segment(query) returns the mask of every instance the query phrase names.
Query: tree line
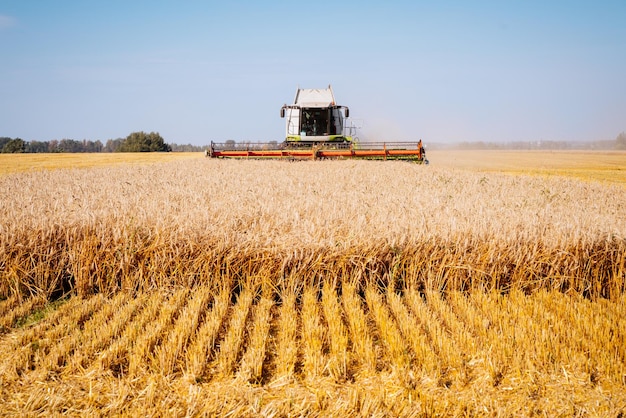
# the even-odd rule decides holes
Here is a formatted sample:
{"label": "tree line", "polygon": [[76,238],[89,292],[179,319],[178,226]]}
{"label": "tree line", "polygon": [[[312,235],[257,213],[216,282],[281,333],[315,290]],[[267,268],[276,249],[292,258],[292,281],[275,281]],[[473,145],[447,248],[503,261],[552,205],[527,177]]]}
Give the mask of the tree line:
{"label": "tree line", "polygon": [[170,152],[174,149],[170,144],[166,143],[162,137],[158,132],[153,132],[147,133],[142,131],[132,133],[125,138],[110,139],[103,143],[99,140],[94,141],[88,140],[84,140],[80,141],[71,139],[66,139],[46,141],[25,141],[19,138],[0,137],[0,153],[87,153],[110,152]]}
{"label": "tree line", "polygon": [[585,150],[626,150],[626,133],[622,132],[613,140],[602,140],[587,142],[575,142],[546,140],[540,141],[524,141],[502,142],[501,143],[477,141],[473,142],[460,142],[452,147],[463,150],[572,150],[576,149]]}
{"label": "tree line", "polygon": [[[166,143],[158,132],[146,133],[142,131],[132,133],[125,138],[109,139],[104,143],[100,141],[66,139],[46,141],[25,141],[19,138],[0,137],[0,153],[84,153],[117,152],[201,152],[209,147],[189,144]],[[577,144],[559,141],[511,142],[506,143],[476,142],[462,142],[453,146],[462,149],[582,149],[626,150],[626,132],[622,132],[613,140],[604,140],[581,144]],[[237,143],[233,140],[229,140],[225,143],[231,146],[247,147],[247,143]],[[435,144],[430,144],[433,148],[440,148]],[[277,141],[270,141],[271,144]]]}

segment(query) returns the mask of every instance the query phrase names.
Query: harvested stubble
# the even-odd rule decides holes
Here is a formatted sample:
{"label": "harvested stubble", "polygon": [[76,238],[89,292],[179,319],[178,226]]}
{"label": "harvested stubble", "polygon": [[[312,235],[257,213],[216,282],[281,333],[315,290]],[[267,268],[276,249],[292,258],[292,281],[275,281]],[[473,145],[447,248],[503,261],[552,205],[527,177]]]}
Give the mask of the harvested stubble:
{"label": "harvested stubble", "polygon": [[197,382],[201,381],[207,366],[207,362],[210,358],[223,320],[227,313],[230,301],[230,292],[222,291],[214,300],[210,312],[205,313],[204,321],[196,333],[194,338],[187,348],[185,357],[186,361],[186,373],[189,379],[193,382]]}
{"label": "harvested stubble", "polygon": [[303,366],[305,375],[310,379],[315,379],[322,375],[326,361],[325,351],[326,339],[326,333],[320,317],[320,309],[317,300],[317,289],[314,287],[308,287],[304,290],[302,305],[302,346],[304,347],[303,358]]}
{"label": "harvested stubble", "polygon": [[237,376],[252,383],[257,383],[261,381],[265,359],[267,342],[269,338],[269,333],[271,321],[271,309],[274,302],[265,296],[255,308],[254,320],[251,333],[246,345],[245,353],[241,361],[241,366]]}
{"label": "harvested stubble", "polygon": [[282,298],[282,303],[280,309],[278,332],[276,338],[276,356],[276,367],[275,374],[281,378],[288,380],[294,375],[298,352],[298,322],[299,316],[296,307],[296,294],[292,291],[287,291],[281,294]]}
{"label": "harvested stubble", "polygon": [[323,288],[323,299],[322,297],[324,316],[329,329],[328,337],[330,348],[328,367],[331,375],[338,380],[347,378],[347,363],[348,337],[348,333],[344,324],[342,312],[339,300],[338,300],[334,284],[329,281],[325,281]]}
{"label": "harvested stubble", "polygon": [[[299,162],[202,160],[155,165],[16,174],[0,177],[0,352],[6,354],[0,366],[0,399],[6,414],[199,415],[407,415],[616,415],[626,410],[625,258],[626,194],[624,188],[563,179],[479,174],[405,164],[353,161]],[[69,294],[73,296],[45,306],[45,301]]]}
{"label": "harvested stubble", "polygon": [[[350,282],[341,283],[342,301],[348,292],[350,302],[332,307],[340,324],[321,319],[331,299],[314,297],[320,289],[313,283],[297,290],[284,309],[270,309],[275,302],[265,297],[254,298],[254,288],[243,289],[230,315],[224,313],[223,295],[203,305],[213,286],[198,286],[188,304],[180,303],[188,289],[175,291],[155,290],[148,299],[143,294],[137,299],[125,292],[107,299],[99,295],[67,303],[32,327],[14,327],[0,342],[0,348],[5,355],[0,370],[2,414],[157,415],[302,415],[351,416],[480,415],[501,416],[582,414],[616,416],[626,408],[626,333],[622,326],[626,320],[626,306],[621,301],[595,300],[549,290],[526,295],[516,290],[507,296],[494,292],[451,292],[441,297],[404,288],[382,289],[374,282],[367,284],[361,297]],[[343,327],[350,328],[345,345],[334,346],[325,338]],[[293,323],[303,324],[301,337],[292,340],[294,353],[286,344],[285,335],[294,334]],[[270,324],[279,324],[279,342],[271,344]],[[345,355],[345,373],[337,373],[336,359]],[[284,360],[292,364],[283,369],[271,362]],[[421,367],[424,359],[441,367]],[[408,317],[415,318],[412,328],[402,321]],[[93,336],[100,325],[106,336]],[[357,334],[351,320],[364,327]],[[575,316],[576,312],[590,320],[589,324]],[[298,298],[302,309],[293,310]],[[196,362],[205,358],[206,366]],[[465,336],[454,334],[463,329]]]}
{"label": "harvested stubble", "polygon": [[228,325],[228,331],[224,339],[219,346],[219,353],[214,366],[214,373],[220,377],[228,378],[235,369],[235,365],[243,350],[243,346],[247,321],[254,296],[254,290],[246,289],[240,293],[236,304],[233,308],[230,322]]}

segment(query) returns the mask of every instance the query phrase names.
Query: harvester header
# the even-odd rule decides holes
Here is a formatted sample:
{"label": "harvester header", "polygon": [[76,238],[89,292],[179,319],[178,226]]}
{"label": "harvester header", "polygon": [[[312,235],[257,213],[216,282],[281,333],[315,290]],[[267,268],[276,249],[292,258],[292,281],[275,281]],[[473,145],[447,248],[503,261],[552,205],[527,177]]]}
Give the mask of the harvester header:
{"label": "harvester header", "polygon": [[347,158],[374,159],[393,159],[408,160],[428,164],[421,140],[414,142],[395,142],[359,143],[354,134],[356,128],[348,123],[349,111],[347,106],[337,105],[331,85],[324,89],[297,89],[293,104],[281,106],[280,116],[285,119],[285,140],[280,144],[275,141],[267,143],[236,143],[232,141],[221,144],[212,142],[210,149],[206,151],[206,156],[216,158],[281,158],[304,159]]}

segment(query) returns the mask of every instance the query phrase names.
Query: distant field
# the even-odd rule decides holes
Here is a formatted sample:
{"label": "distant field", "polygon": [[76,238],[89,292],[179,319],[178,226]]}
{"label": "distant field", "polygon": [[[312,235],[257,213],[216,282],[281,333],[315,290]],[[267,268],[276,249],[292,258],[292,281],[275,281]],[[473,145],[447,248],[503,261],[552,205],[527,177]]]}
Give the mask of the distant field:
{"label": "distant field", "polygon": [[549,176],[564,176],[577,178],[585,180],[593,180],[626,185],[626,151],[501,151],[487,150],[483,151],[471,150],[467,151],[453,150],[426,152],[431,164],[442,167],[485,172],[501,172],[515,174],[525,174]]}
{"label": "distant field", "polygon": [[10,173],[41,170],[47,170],[69,168],[85,168],[107,166],[122,164],[148,164],[182,159],[203,157],[203,153],[55,153],[51,154],[0,154],[0,175]]}
{"label": "distant field", "polygon": [[495,416],[623,416],[626,412],[626,199],[623,153],[440,152],[429,153],[430,166],[388,161],[275,161],[206,159],[201,153],[16,156],[1,156],[14,165],[0,179],[0,416],[113,415],[136,416]]}
{"label": "distant field", "polygon": [[[438,150],[440,151],[429,151],[427,155],[432,165],[449,168],[486,172],[501,172],[515,174],[526,174],[550,176],[563,176],[614,183],[626,184],[626,151],[496,151],[492,150],[480,151]],[[95,153],[93,154],[0,154],[0,174],[46,169],[71,168],[83,168],[124,164],[146,164],[183,159],[205,158],[202,153]]]}

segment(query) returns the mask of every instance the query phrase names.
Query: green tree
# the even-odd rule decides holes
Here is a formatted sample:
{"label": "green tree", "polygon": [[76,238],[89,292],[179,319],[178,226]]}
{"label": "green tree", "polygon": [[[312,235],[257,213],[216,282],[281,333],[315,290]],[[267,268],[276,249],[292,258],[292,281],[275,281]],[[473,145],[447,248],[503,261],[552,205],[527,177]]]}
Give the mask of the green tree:
{"label": "green tree", "polygon": [[103,143],[99,140],[93,141],[87,140],[83,140],[83,150],[84,152],[95,153],[102,152],[103,148]]}
{"label": "green tree", "polygon": [[44,141],[40,141],[32,140],[34,141],[29,141],[28,146],[27,144],[26,152],[31,153],[44,153],[48,152],[49,144],[48,142]]}
{"label": "green tree", "polygon": [[201,146],[189,144],[181,144],[171,143],[169,144],[173,152],[201,152],[208,147],[206,146]]}
{"label": "green tree", "polygon": [[103,149],[104,152],[118,152],[121,145],[124,141],[124,139],[120,138],[116,138],[118,139],[108,139]]}
{"label": "green tree", "polygon": [[25,152],[26,148],[26,144],[23,140],[19,138],[16,138],[9,141],[4,145],[2,149],[2,153],[21,153]]}
{"label": "green tree", "polygon": [[0,137],[0,152],[2,152],[3,147],[9,142],[13,139],[12,138],[6,137]]}
{"label": "green tree", "polygon": [[158,132],[154,132],[146,133],[142,131],[140,132],[133,132],[123,141],[118,149],[119,152],[170,152],[171,148],[163,139]]}
{"label": "green tree", "polygon": [[66,153],[75,153],[82,152],[82,143],[76,140],[70,139],[61,139],[58,145],[58,148],[59,152]]}

